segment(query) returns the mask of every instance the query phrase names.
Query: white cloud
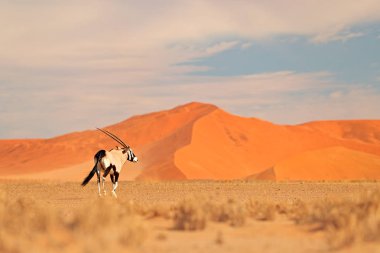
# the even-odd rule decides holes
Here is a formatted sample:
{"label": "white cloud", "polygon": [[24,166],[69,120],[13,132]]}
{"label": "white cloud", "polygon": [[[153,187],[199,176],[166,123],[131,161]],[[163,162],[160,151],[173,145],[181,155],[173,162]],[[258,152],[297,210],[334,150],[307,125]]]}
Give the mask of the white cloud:
{"label": "white cloud", "polygon": [[207,48],[206,49],[206,55],[211,55],[219,53],[225,51],[234,47],[240,42],[236,41],[230,41],[228,42],[225,41],[218,43],[211,46]]}
{"label": "white cloud", "polygon": [[[1,100],[3,104],[0,113],[1,118],[7,119],[2,125],[2,137],[45,137],[75,131],[113,124],[131,116],[169,108],[191,101],[201,101],[215,104],[232,113],[250,117],[256,117],[279,123],[299,123],[319,119],[380,118],[378,103],[380,99],[380,92],[374,87],[359,87],[334,82],[330,73],[321,72],[315,73],[300,74],[289,71],[235,77],[207,77],[181,76],[162,78],[146,84],[126,85],[115,83],[104,86],[105,78],[98,82],[90,82],[86,80],[81,80],[81,85],[66,83],[67,80],[49,90],[49,84],[35,88],[26,88],[18,84],[0,88]],[[50,122],[42,125],[41,122]],[[13,94],[7,96],[3,94]]]}
{"label": "white cloud", "polygon": [[242,50],[250,48],[253,44],[250,42],[245,43],[241,44],[241,49],[244,49]]}
{"label": "white cloud", "polygon": [[313,42],[318,43],[324,43],[332,41],[340,41],[345,42],[352,39],[364,36],[365,34],[361,32],[354,32],[344,31],[340,33],[338,33],[336,32],[324,34],[319,34],[313,38],[312,39]]}
{"label": "white cloud", "polygon": [[[251,40],[264,40],[279,35],[301,35],[326,41],[333,39],[343,40],[361,35],[347,32],[352,25],[380,21],[380,2],[376,0],[296,1],[178,1],[68,1],[4,1],[0,2],[0,25],[2,29],[0,36],[0,118],[8,119],[0,131],[0,137],[22,137],[16,134],[29,132],[31,136],[44,136],[113,123],[133,114],[162,109],[192,100],[200,100],[212,102],[234,112],[247,115],[258,108],[262,108],[261,117],[271,119],[284,114],[291,121],[291,115],[285,113],[279,108],[285,103],[295,107],[304,101],[283,100],[301,91],[307,94],[312,90],[330,90],[327,73],[297,74],[292,72],[268,73],[260,75],[230,78],[187,77],[185,72],[208,69],[202,66],[182,66],[177,63],[215,54],[235,47],[248,48]],[[36,124],[49,119],[49,125],[43,126]],[[38,123],[26,125],[24,121]],[[93,117],[95,112],[103,117]],[[271,115],[269,107],[274,110]],[[301,115],[293,118],[300,119]]]}
{"label": "white cloud", "polygon": [[[306,97],[298,102],[303,102],[302,105],[290,102],[290,107],[294,108],[294,114],[298,119],[294,118],[297,122],[308,120],[349,119],[380,119],[380,114],[377,109],[380,98],[380,91],[373,87],[346,87],[346,89],[339,96],[333,97],[329,97],[321,95],[311,96],[306,102]],[[277,114],[274,110],[272,113]]]}
{"label": "white cloud", "polygon": [[74,63],[99,66],[105,63],[101,58],[90,62],[86,57],[101,54],[107,56],[118,56],[119,61],[111,57],[107,59],[109,64],[121,64],[125,67],[140,65],[145,68],[156,68],[158,64],[178,62],[203,53],[208,54],[210,50],[222,50],[233,42],[224,40],[218,41],[208,50],[195,46],[195,51],[171,51],[168,45],[185,43],[191,46],[206,43],[225,36],[232,36],[251,39],[259,39],[282,34],[295,34],[309,36],[315,40],[346,39],[360,35],[352,33],[340,34],[354,24],[380,20],[380,2],[375,0],[351,1],[329,1],[323,4],[319,1],[244,1],[240,2],[232,1],[184,1],[148,2],[123,1],[113,2],[93,1],[90,6],[86,1],[39,2],[31,4],[16,2],[0,2],[0,24],[2,29],[0,54],[5,61],[19,64],[48,65],[46,64],[65,65]]}

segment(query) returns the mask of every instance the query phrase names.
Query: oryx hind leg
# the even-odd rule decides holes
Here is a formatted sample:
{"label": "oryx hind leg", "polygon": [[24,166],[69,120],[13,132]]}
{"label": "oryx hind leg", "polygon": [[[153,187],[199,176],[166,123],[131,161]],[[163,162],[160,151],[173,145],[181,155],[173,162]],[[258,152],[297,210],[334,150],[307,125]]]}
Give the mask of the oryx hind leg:
{"label": "oryx hind leg", "polygon": [[98,169],[96,171],[97,177],[98,191],[98,195],[101,196],[100,187],[100,173]]}
{"label": "oryx hind leg", "polygon": [[[112,184],[112,189],[114,189],[115,185],[115,178],[114,174],[110,174],[110,176]],[[113,196],[115,196],[114,191],[112,191]]]}

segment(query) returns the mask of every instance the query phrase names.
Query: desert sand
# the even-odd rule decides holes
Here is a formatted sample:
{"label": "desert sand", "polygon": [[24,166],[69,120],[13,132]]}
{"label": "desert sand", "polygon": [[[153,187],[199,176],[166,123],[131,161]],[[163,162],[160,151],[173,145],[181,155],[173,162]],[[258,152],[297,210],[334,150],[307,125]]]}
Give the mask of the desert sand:
{"label": "desert sand", "polygon": [[[334,179],[380,179],[379,161],[380,157],[380,120],[356,120],[311,122],[298,125],[279,125],[259,119],[242,117],[230,114],[213,105],[200,103],[191,103],[168,110],[133,117],[105,128],[114,133],[131,145],[141,161],[136,164],[127,163],[121,175],[121,180],[161,180],[206,179],[220,180],[231,179],[308,180]],[[116,143],[95,129],[67,134],[48,139],[12,140],[0,140],[0,178],[42,179],[80,181],[92,168],[94,154],[100,149],[110,149],[115,147]]]}
{"label": "desert sand", "polygon": [[380,230],[380,185],[376,182],[275,182],[251,181],[215,181],[121,182],[119,188],[119,198],[115,199],[110,195],[101,198],[97,198],[97,187],[94,181],[84,188],[75,182],[17,181],[0,181],[0,252],[161,252],[227,252],[231,253],[260,252],[280,252],[284,253],[307,252],[379,252],[380,246],[379,236]]}

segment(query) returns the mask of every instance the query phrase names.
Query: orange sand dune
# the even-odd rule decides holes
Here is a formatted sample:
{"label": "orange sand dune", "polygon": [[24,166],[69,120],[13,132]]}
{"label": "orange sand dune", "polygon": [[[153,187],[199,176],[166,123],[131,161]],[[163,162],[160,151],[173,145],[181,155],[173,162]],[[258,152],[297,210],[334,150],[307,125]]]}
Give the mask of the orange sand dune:
{"label": "orange sand dune", "polygon": [[343,120],[341,121],[321,121],[311,122],[303,124],[304,126],[309,127],[314,130],[317,130],[331,137],[339,139],[347,139],[354,140],[360,142],[367,143],[380,144],[380,120],[362,120],[358,121],[352,120]]}
{"label": "orange sand dune", "polygon": [[[380,157],[380,120],[323,121],[291,126],[273,124],[263,120],[232,115],[212,105],[199,103],[190,103],[173,109],[134,117],[106,128],[120,137],[133,147],[140,160],[137,164],[127,163],[120,179],[131,179],[136,177],[143,180],[192,179],[226,179],[245,178],[253,175],[268,179],[276,179],[280,174],[268,171],[268,167],[276,170],[281,162],[291,158],[300,159],[299,163],[304,165],[304,153],[309,151],[324,150],[323,157],[334,150],[328,148],[340,146],[350,150],[343,163],[351,163],[360,166],[362,171],[378,166],[376,163],[352,163],[350,156],[357,151],[368,156],[361,156],[361,161],[368,159],[372,162],[376,160],[368,157]],[[93,155],[100,149],[111,149],[117,144],[99,131],[93,130],[68,134],[49,139],[23,140],[0,140],[0,177],[45,178],[69,180],[80,180],[91,170]],[[345,170],[333,165],[330,170],[337,170],[335,177],[346,179],[353,169],[349,167]],[[280,179],[288,177],[292,179],[293,164],[295,173],[300,174],[294,160],[286,169],[280,169],[289,176],[282,175]],[[362,178],[362,174],[357,174],[356,180]],[[378,178],[371,172],[371,178]],[[315,174],[310,172],[310,180]]]}
{"label": "orange sand dune", "polygon": [[[139,156],[140,162],[136,164],[127,163],[125,168],[132,168],[121,173],[120,179],[130,179],[132,175],[137,176],[136,170],[150,178],[163,179],[185,179],[181,171],[175,167],[173,158],[175,150],[189,143],[191,138],[191,126],[195,120],[217,108],[211,105],[191,103],[184,106],[180,106],[170,110],[135,117],[105,128],[117,135],[133,148],[135,153]],[[94,154],[100,149],[111,149],[118,144],[97,130],[92,130],[68,134],[49,139],[27,140],[0,140],[0,177],[29,178],[73,179],[76,175],[72,171],[73,166],[77,168],[77,180],[81,180],[92,168],[91,164]],[[61,172],[67,168],[70,172],[66,176]],[[77,165],[87,163],[79,169]],[[53,170],[58,173],[49,172]]]}
{"label": "orange sand dune", "polygon": [[349,149],[342,147],[332,147],[323,149],[305,152],[280,162],[273,167],[257,175],[256,178],[269,179],[272,178],[265,178],[269,175],[272,174],[276,180],[329,180],[376,179],[380,179],[380,156],[375,155]]}
{"label": "orange sand dune", "polygon": [[[264,170],[271,167],[278,162],[287,158],[306,151],[335,146],[344,146],[353,149],[371,153],[376,155],[380,155],[380,145],[376,143],[359,140],[353,136],[349,138],[336,138],[328,135],[328,128],[324,129],[326,132],[317,131],[307,124],[298,126],[282,126],[263,121],[256,119],[244,118],[232,115],[218,109],[197,121],[194,125],[193,130],[193,136],[191,144],[181,149],[176,152],[176,164],[183,172],[187,178],[196,179],[201,178],[205,179],[209,178],[218,179],[241,178]],[[371,121],[348,121],[341,124],[344,126],[353,122],[357,125],[362,124],[365,129]],[[380,129],[380,125],[376,130]]]}

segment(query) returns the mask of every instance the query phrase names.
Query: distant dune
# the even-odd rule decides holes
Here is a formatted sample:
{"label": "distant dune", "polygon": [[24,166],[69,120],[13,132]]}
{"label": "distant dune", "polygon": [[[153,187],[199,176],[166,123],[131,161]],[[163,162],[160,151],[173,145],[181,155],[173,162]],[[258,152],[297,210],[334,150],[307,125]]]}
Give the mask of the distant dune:
{"label": "distant dune", "polygon": [[296,155],[278,163],[271,168],[256,175],[256,179],[298,180],[342,180],[365,179],[380,179],[380,156],[358,151],[352,150],[342,147],[332,147],[316,150],[308,151]]}
{"label": "distant dune", "polygon": [[[238,179],[249,178],[277,180],[328,180],[351,179],[380,179],[380,120],[353,120],[312,122],[294,126],[278,125],[255,118],[245,118],[230,114],[213,105],[200,103],[190,103],[173,109],[134,117],[105,128],[114,133],[131,145],[141,161],[136,164],[127,163],[121,174],[121,179],[159,180],[206,179]],[[96,129],[64,135],[49,139],[19,140],[0,140],[0,177],[13,178],[74,180],[79,181],[92,169],[93,155],[100,149],[111,149],[117,144]]]}

